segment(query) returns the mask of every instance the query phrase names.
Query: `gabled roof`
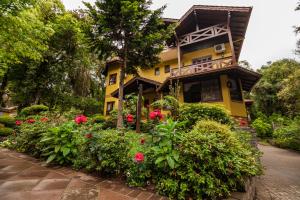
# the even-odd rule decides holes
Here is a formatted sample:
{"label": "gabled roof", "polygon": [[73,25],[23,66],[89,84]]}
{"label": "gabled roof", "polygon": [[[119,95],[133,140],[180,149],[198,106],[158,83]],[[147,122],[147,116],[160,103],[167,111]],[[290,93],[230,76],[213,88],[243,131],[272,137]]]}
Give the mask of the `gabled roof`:
{"label": "gabled roof", "polygon": [[197,23],[201,29],[202,28],[222,23],[227,25],[228,13],[230,13],[230,26],[232,34],[232,38],[234,43],[234,49],[236,54],[236,58],[238,59],[242,48],[243,40],[245,36],[249,21],[252,11],[252,7],[223,6],[198,5],[194,5],[180,18],[178,24],[176,28],[176,33],[180,36],[194,31]]}
{"label": "gabled roof", "polygon": [[[148,90],[146,89],[153,88],[155,90],[162,84],[156,81],[141,77],[135,77],[127,82],[124,86],[124,94],[136,93],[138,90],[138,86],[141,82],[143,85],[143,90]],[[115,91],[111,93],[111,96],[114,97],[118,97],[119,89],[116,89]]]}
{"label": "gabled roof", "polygon": [[157,89],[158,93],[160,91],[164,91],[168,89],[168,85],[177,80],[181,81],[183,80],[187,81],[198,80],[202,77],[213,76],[225,74],[234,75],[240,78],[241,79],[242,89],[245,91],[251,91],[254,85],[258,82],[261,77],[261,74],[237,65],[233,65],[229,67],[218,68],[206,71],[204,71],[197,73],[172,77],[167,78]]}

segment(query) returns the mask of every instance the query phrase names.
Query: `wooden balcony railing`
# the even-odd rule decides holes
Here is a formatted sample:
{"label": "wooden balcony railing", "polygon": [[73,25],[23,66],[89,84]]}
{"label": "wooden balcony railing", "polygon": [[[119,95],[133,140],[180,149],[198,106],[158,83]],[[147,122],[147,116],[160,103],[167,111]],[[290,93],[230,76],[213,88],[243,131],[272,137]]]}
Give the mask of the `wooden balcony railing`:
{"label": "wooden balcony railing", "polygon": [[223,68],[232,66],[233,63],[232,58],[233,57],[229,57],[225,58],[214,60],[211,61],[198,64],[190,65],[179,68],[175,68],[171,70],[171,72],[170,76],[173,77],[198,73],[209,71],[215,69]]}

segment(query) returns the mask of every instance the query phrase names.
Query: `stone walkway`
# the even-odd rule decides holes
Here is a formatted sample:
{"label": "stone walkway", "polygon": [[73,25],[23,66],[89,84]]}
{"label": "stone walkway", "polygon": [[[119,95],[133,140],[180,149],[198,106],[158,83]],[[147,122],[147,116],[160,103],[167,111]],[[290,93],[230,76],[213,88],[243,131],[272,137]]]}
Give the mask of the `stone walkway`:
{"label": "stone walkway", "polygon": [[97,200],[150,200],[162,200],[167,198],[165,198],[150,192],[127,187],[125,184],[120,181],[107,180],[89,175],[66,168],[62,167],[44,167],[42,162],[35,159],[24,154],[14,152],[6,149],[0,148],[0,199],[3,200]]}
{"label": "stone walkway", "polygon": [[262,163],[265,169],[264,175],[257,179],[257,200],[300,200],[300,153],[299,153],[270,146],[259,145],[259,149],[264,153],[262,159]]}

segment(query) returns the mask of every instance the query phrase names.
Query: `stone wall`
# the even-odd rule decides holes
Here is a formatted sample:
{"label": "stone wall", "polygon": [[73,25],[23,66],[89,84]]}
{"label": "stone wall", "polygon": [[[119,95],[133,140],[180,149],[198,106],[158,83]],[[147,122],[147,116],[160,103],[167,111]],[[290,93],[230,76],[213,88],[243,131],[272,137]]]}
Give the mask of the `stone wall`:
{"label": "stone wall", "polygon": [[232,193],[230,197],[225,200],[252,200],[256,199],[256,177],[254,177],[249,179],[248,179],[245,184],[244,188],[244,192],[236,192]]}

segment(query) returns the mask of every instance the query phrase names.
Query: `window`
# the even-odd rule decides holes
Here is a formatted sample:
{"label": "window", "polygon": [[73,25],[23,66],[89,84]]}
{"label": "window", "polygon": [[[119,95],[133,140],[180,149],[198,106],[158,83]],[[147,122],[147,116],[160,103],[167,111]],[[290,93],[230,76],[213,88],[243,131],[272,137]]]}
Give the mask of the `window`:
{"label": "window", "polygon": [[213,59],[212,58],[211,56],[204,56],[206,57],[201,57],[193,59],[192,61],[193,65],[205,63],[209,62]]}
{"label": "window", "polygon": [[165,65],[164,69],[165,73],[170,73],[170,65]]}
{"label": "window", "polygon": [[205,80],[200,83],[202,83],[201,88],[201,100],[204,101],[217,101],[221,99],[221,95],[219,79],[212,79],[210,80]]}
{"label": "window", "polygon": [[113,74],[112,73],[109,77],[109,85],[111,85],[116,84],[117,78],[117,73]]}
{"label": "window", "polygon": [[159,76],[160,74],[160,69],[159,68],[155,68],[155,76]]}
{"label": "window", "polygon": [[210,80],[205,80],[187,83],[184,83],[184,102],[190,103],[197,102],[201,102],[218,101],[222,100],[222,96],[221,92],[219,79],[208,79]]}
{"label": "window", "polygon": [[227,81],[227,86],[230,90],[231,101],[232,100],[241,101],[243,100],[242,95],[241,89],[238,79],[230,78],[229,79],[228,83]]}
{"label": "window", "polygon": [[106,115],[109,115],[110,113],[114,108],[114,103],[116,102],[107,102],[106,113]]}

